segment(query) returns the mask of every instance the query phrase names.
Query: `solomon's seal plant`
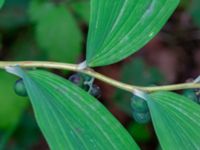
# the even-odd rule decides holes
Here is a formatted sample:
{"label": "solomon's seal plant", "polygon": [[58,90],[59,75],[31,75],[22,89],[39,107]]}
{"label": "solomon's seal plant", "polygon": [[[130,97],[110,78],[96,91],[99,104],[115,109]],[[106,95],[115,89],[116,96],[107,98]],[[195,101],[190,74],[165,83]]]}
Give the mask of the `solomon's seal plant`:
{"label": "solomon's seal plant", "polygon": [[[132,54],[136,52],[152,39],[158,33],[177,7],[179,0],[90,0],[91,12],[87,44],[86,61],[80,65],[54,62],[26,61],[17,62],[3,61],[0,62],[0,67],[10,73],[18,76],[22,79],[17,82],[15,91],[20,95],[24,96],[28,94],[34,111],[37,122],[50,148],[54,150],[136,150],[140,149],[134,140],[119,122],[101,103],[89,94],[99,97],[99,88],[93,84],[92,79],[87,82],[80,74],[76,74],[69,78],[69,81],[52,73],[38,69],[30,70],[30,68],[48,68],[68,70],[78,72],[100,80],[123,90],[130,92],[134,95],[131,101],[131,105],[134,119],[139,122],[146,123],[151,119],[161,146],[163,150],[196,150],[200,149],[200,106],[192,101],[188,100],[188,98],[170,91],[200,88],[200,84],[197,82],[186,83],[171,85],[145,87],[127,84],[112,79],[94,71],[93,67],[109,65],[120,61]],[[86,91],[77,86],[89,85]],[[0,0],[0,8],[3,1]],[[65,12],[63,8],[61,12]]]}

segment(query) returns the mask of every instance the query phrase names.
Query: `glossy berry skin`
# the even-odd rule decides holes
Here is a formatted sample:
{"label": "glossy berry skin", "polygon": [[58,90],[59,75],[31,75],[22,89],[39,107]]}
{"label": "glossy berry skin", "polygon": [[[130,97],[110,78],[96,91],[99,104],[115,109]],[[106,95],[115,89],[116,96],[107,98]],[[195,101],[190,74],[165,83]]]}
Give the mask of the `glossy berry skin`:
{"label": "glossy berry skin", "polygon": [[80,87],[82,87],[84,83],[84,79],[82,75],[78,73],[72,75],[67,79],[76,85]]}
{"label": "glossy berry skin", "polygon": [[145,124],[149,122],[150,122],[151,119],[150,112],[142,113],[138,112],[134,112],[133,110],[132,115],[133,117],[136,122],[141,124]]}
{"label": "glossy berry skin", "polygon": [[97,98],[100,98],[101,96],[101,91],[100,87],[95,84],[93,84],[90,88],[90,90],[88,92],[92,95]]}
{"label": "glossy berry skin", "polygon": [[149,109],[146,101],[136,96],[133,96],[131,99],[131,107],[134,112],[144,113],[149,112]]}
{"label": "glossy berry skin", "polygon": [[24,83],[22,79],[20,79],[16,81],[14,86],[14,90],[16,94],[23,97],[27,97],[28,96]]}

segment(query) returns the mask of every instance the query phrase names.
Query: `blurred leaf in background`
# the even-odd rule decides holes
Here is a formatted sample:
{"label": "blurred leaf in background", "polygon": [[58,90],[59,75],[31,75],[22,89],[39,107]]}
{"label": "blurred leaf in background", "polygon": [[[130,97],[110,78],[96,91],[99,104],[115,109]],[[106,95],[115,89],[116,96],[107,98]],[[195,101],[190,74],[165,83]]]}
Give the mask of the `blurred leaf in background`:
{"label": "blurred leaf in background", "polygon": [[150,140],[151,136],[151,134],[148,128],[145,124],[140,124],[133,122],[131,122],[128,127],[127,129],[132,136],[134,140],[135,139],[137,141],[142,142],[146,142]]}
{"label": "blurred leaf in background", "polygon": [[48,60],[47,54],[39,48],[38,47],[36,42],[33,36],[33,35],[32,31],[28,30],[29,31],[24,31],[22,36],[21,34],[17,36],[10,47],[10,51],[8,55],[9,60],[21,61],[24,60]]}
{"label": "blurred leaf in background", "polygon": [[72,10],[73,10],[75,15],[77,15],[80,19],[81,20],[87,23],[88,24],[89,24],[90,14],[90,1],[88,0],[84,1],[76,1],[72,3],[71,4],[70,6]]}
{"label": "blurred leaf in background", "polygon": [[0,81],[0,103],[1,108],[0,111],[0,120],[4,120],[0,122],[0,128],[5,130],[10,128],[18,122],[28,103],[27,98],[22,98],[18,96],[14,93],[13,86],[16,80],[16,78],[10,75],[4,71],[0,71],[1,80]]}
{"label": "blurred leaf in background", "polygon": [[25,109],[27,108],[28,102],[27,98],[22,98],[18,96],[14,93],[13,87],[14,81],[15,83],[16,78],[1,70],[0,73],[0,78],[1,76],[0,83],[0,106],[1,106],[0,113],[0,148],[3,148],[6,143],[9,139],[10,135],[11,136],[15,129],[17,127]]}
{"label": "blurred leaf in background", "polygon": [[37,23],[40,20],[45,19],[45,18],[48,14],[49,12],[56,7],[54,3],[50,1],[44,0],[32,0],[30,3],[28,13],[29,11],[29,14],[30,20]]}
{"label": "blurred leaf in background", "polygon": [[[33,112],[29,111],[26,111],[23,115],[20,121],[20,123],[15,131],[12,136],[11,141],[7,144],[6,148],[10,150],[27,150],[34,149],[34,146],[35,148],[37,144],[41,142],[43,137],[40,131],[33,115]],[[47,144],[43,143],[44,146],[47,146],[45,145]]]}
{"label": "blurred leaf in background", "polygon": [[0,8],[3,6],[4,0],[0,0]]}
{"label": "blurred leaf in background", "polygon": [[182,9],[186,8],[187,9],[191,2],[192,1],[186,0],[180,0],[179,7],[180,8],[184,8]]}
{"label": "blurred leaf in background", "polygon": [[200,26],[200,1],[198,0],[192,0],[191,7],[190,5],[190,10],[189,11],[195,23],[199,26]]}
{"label": "blurred leaf in background", "polygon": [[11,31],[15,28],[23,27],[23,26],[27,25],[29,21],[28,20],[28,16],[27,9],[29,2],[29,0],[6,0],[3,8],[1,9],[0,14],[0,29],[2,30],[6,30],[10,32]]}
{"label": "blurred leaf in background", "polygon": [[61,61],[70,63],[74,63],[80,55],[82,48],[82,41],[83,39],[81,31],[72,15],[67,9],[68,8],[63,5],[54,5],[50,2],[49,2],[32,1],[32,2],[30,6],[30,16],[35,23],[36,25],[36,38],[37,42],[41,49],[45,51],[49,59],[49,60],[56,61]]}

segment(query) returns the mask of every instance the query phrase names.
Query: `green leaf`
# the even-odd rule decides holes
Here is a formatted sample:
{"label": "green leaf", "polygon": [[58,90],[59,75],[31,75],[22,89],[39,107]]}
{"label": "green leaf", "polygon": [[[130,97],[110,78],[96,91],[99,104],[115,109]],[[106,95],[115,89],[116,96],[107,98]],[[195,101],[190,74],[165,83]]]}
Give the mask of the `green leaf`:
{"label": "green leaf", "polygon": [[66,149],[103,149],[118,149],[122,150],[126,149],[128,150],[132,149],[135,150],[139,149],[131,137],[118,121],[107,111],[103,105],[94,98],[84,91],[66,80],[49,72],[35,70],[28,73],[26,73],[18,67],[14,67],[7,70],[23,78],[26,87],[32,103],[37,121],[51,149],[59,150]]}
{"label": "green leaf", "polygon": [[123,59],[137,51],[141,48],[155,36],[163,26],[171,15],[177,6],[180,0],[108,0],[91,0],[91,16],[89,33],[87,47],[87,64],[92,67],[97,66],[101,66],[111,64],[119,61]]}
{"label": "green leaf", "polygon": [[0,9],[3,5],[5,0],[0,0]]}
{"label": "green leaf", "polygon": [[199,26],[200,26],[200,1],[198,0],[194,0],[190,3],[192,3],[189,9],[189,11],[195,23]]}
{"label": "green leaf", "polygon": [[28,6],[29,2],[29,0],[6,0],[4,6],[2,10],[0,10],[0,27],[2,31],[7,30],[10,34],[11,30],[13,30],[28,25],[29,22],[28,17],[27,10],[26,10]]}
{"label": "green leaf", "polygon": [[76,1],[71,4],[71,7],[74,12],[79,18],[87,23],[89,23],[90,15],[90,1],[88,0],[86,1]]}
{"label": "green leaf", "polygon": [[36,60],[40,60],[45,61],[43,60],[48,60],[47,56],[45,55],[44,51],[43,51],[38,48],[33,36],[33,33],[31,32],[23,32],[23,36],[19,35],[14,42],[13,41],[10,47],[10,50],[7,56],[8,57],[10,61],[23,61]]}
{"label": "green leaf", "polygon": [[30,3],[28,12],[29,12],[30,19],[34,22],[36,22],[40,20],[41,19],[45,19],[45,18],[51,10],[55,8],[56,7],[53,3],[53,2],[46,1],[36,0],[32,0]]}
{"label": "green leaf", "polygon": [[36,26],[36,33],[37,41],[39,45],[47,54],[50,60],[57,61],[61,61],[65,62],[72,63],[76,62],[81,51],[82,37],[81,31],[80,30],[74,19],[67,9],[63,6],[61,5],[56,7],[52,7],[51,12],[49,9],[47,15],[41,19],[37,19],[39,20]]}
{"label": "green leaf", "polygon": [[14,125],[10,128],[6,130],[6,131],[2,133],[1,131],[0,134],[0,150],[2,150],[6,149],[6,145],[8,144],[9,140],[13,134],[16,129],[18,125],[19,124],[16,124]]}
{"label": "green leaf", "polygon": [[151,135],[150,130],[146,124],[140,124],[133,122],[131,122],[128,127],[128,130],[129,132],[136,141],[145,142],[149,142],[147,141],[151,140]]}
{"label": "green leaf", "polygon": [[23,98],[16,95],[13,89],[14,84],[16,80],[16,78],[8,74],[4,71],[0,71],[0,108],[0,129],[5,130],[9,130],[18,123],[21,117],[23,112],[26,107],[28,102],[26,98]]}
{"label": "green leaf", "polygon": [[163,150],[199,150],[200,144],[200,114],[200,106],[193,102],[188,100],[187,98],[177,94],[169,92],[159,92],[151,95],[152,99],[148,99],[148,102],[150,109],[152,119],[156,133],[159,139],[159,141]]}

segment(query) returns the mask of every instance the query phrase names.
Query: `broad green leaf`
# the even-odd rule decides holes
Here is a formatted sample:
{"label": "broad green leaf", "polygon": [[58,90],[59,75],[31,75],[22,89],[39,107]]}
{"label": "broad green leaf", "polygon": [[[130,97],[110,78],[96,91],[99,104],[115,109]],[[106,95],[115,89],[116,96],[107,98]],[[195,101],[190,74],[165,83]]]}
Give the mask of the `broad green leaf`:
{"label": "broad green leaf", "polygon": [[0,8],[3,6],[4,2],[4,0],[0,0]]}
{"label": "broad green leaf", "polygon": [[135,150],[139,149],[131,137],[118,121],[107,111],[103,105],[94,98],[84,91],[71,83],[60,77],[48,72],[42,71],[37,71],[37,70],[26,73],[18,67],[14,67],[7,70],[23,78],[26,87],[31,100],[37,121],[51,149],[59,150],[66,149],[70,149],[74,150],[79,149],[92,149],[99,149],[103,150],[107,149],[126,150],[124,149],[130,150],[131,149]]}
{"label": "broad green leaf", "polygon": [[92,67],[97,66],[101,66],[111,64],[119,61],[123,59],[137,51],[141,48],[155,36],[163,26],[171,15],[177,6],[180,0],[108,0],[91,0],[91,7],[90,26],[87,47],[87,65]]}
{"label": "broad green leaf", "polygon": [[199,150],[200,146],[200,114],[200,106],[197,104],[193,102],[188,100],[187,98],[177,94],[169,92],[159,92],[151,95],[152,98],[148,99],[148,103],[150,108],[151,115],[155,130],[162,148],[164,150]]}
{"label": "broad green leaf", "polygon": [[0,129],[5,130],[9,130],[18,123],[21,117],[23,112],[26,107],[28,102],[26,98],[23,98],[16,95],[13,89],[14,84],[16,80],[16,78],[8,74],[4,71],[1,70],[0,73]]}
{"label": "broad green leaf", "polygon": [[81,31],[80,30],[73,17],[69,12],[64,6],[61,5],[54,8],[52,7],[51,11],[49,10],[48,9],[48,14],[37,22],[36,29],[36,33],[37,41],[42,50],[44,50],[47,54],[50,60],[56,61],[60,61],[72,63],[76,62],[81,51],[82,37]]}

